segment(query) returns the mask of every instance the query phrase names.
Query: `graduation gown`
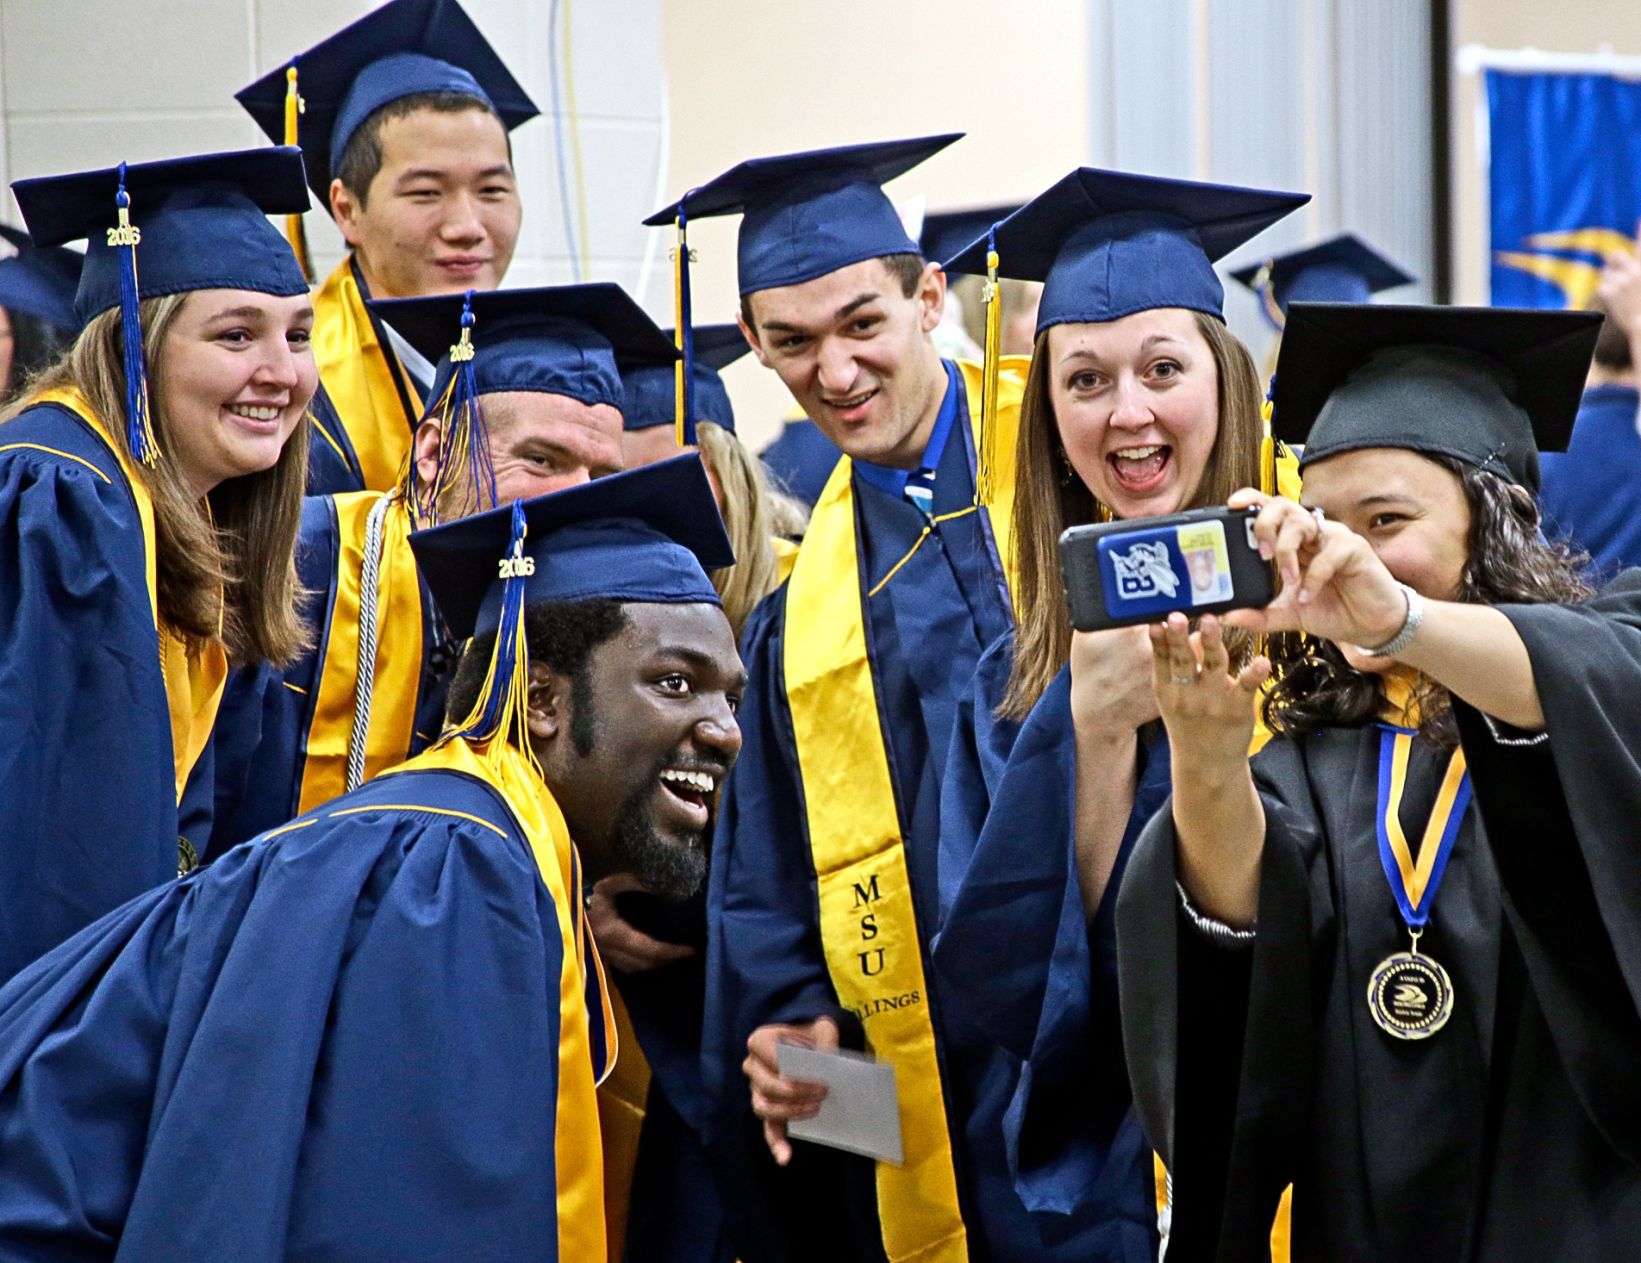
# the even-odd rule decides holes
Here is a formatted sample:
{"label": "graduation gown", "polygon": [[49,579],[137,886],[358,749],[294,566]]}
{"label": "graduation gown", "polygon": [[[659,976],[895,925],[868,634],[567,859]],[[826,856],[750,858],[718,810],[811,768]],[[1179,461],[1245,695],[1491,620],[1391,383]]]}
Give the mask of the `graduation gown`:
{"label": "graduation gown", "polygon": [[[218,724],[215,821],[210,850],[212,856],[344,793],[357,696],[367,520],[384,493],[368,492],[305,499],[296,556],[312,644],[284,669],[265,666],[232,673]],[[365,779],[424,750],[441,732],[446,689],[457,657],[409,550],[410,519],[401,501],[393,500],[382,521],[382,548],[376,592],[377,639],[364,770]]]}
{"label": "graduation gown", "polygon": [[310,496],[326,495],[365,490],[364,476],[350,438],[322,382],[310,406],[312,428],[305,493]]}
{"label": "graduation gown", "polygon": [[[791,626],[787,608],[798,574],[756,609],[743,635],[742,655],[751,679],[739,715],[743,737],[742,753],[725,789],[710,875],[708,962],[703,1059],[713,1110],[708,1136],[737,1187],[750,1191],[738,1207],[737,1245],[743,1259],[882,1257],[883,1248],[871,1162],[800,1144],[789,1170],[776,1174],[765,1155],[741,1067],[749,1034],[762,1025],[835,1016],[849,1040],[862,1041],[862,1019],[840,1006],[823,944],[816,861],[811,846],[786,676],[789,638],[829,636],[831,628]],[[811,562],[821,516],[853,508],[867,648],[916,924],[915,948],[923,968],[926,996],[889,996],[887,1002],[925,1004],[939,1059],[944,1118],[934,1121],[949,1134],[964,1218],[978,1195],[960,1151],[967,1089],[952,1078],[966,1069],[929,973],[927,954],[938,915],[936,872],[939,788],[957,702],[984,647],[1010,627],[1011,614],[989,515],[972,512],[976,456],[968,410],[979,406],[956,367],[949,365],[948,401],[958,414],[937,465],[932,519],[847,466],[833,475],[852,479],[852,500],[828,490],[817,507],[798,566]],[[970,1257],[986,1257],[969,1234]],[[873,1013],[866,1013],[864,1037],[869,1043]]]}
{"label": "graduation gown", "polygon": [[7,822],[0,846],[0,980],[135,895],[176,877],[180,853],[203,853],[210,828],[210,738],[227,664],[219,641],[192,652],[158,620],[152,509],[146,490],[81,397],[36,404],[0,426],[0,734],[0,816]]}
{"label": "graduation gown", "polygon": [[422,409],[418,387],[398,360],[380,320],[364,305],[370,295],[352,253],[348,254],[313,295],[315,318],[312,341],[318,372],[362,473],[366,490],[385,491],[395,487]]}
{"label": "graduation gown", "polygon": [[1075,741],[1070,710],[1070,667],[1061,669],[1023,723],[996,718],[1011,666],[1010,639],[992,645],[980,663],[948,754],[942,807],[940,869],[943,923],[934,952],[935,973],[957,1016],[977,1031],[976,1071],[966,1078],[983,1086],[968,1104],[968,1152],[981,1155],[991,1191],[984,1204],[986,1234],[999,1258],[1147,1261],[1157,1249],[1151,1152],[1133,1112],[1121,1041],[1116,982],[1115,902],[1123,871],[1140,830],[1169,792],[1167,737],[1149,725],[1138,741],[1135,798],[1104,900],[1092,920],[1085,915],[1075,865]]}
{"label": "graduation gown", "polygon": [[608,1061],[595,955],[580,918],[579,874],[562,816],[540,780],[510,748],[500,764],[456,740],[103,919],[0,989],[0,1260],[238,1260],[242,1263],[503,1260],[602,1263],[604,1227],[593,1081]]}
{"label": "graduation gown", "polygon": [[1610,577],[1623,568],[1641,565],[1641,392],[1630,386],[1605,385],[1586,390],[1566,453],[1541,455],[1544,479],[1539,502],[1546,518],[1546,534],[1566,537],[1575,548],[1589,553],[1599,571]]}
{"label": "graduation gown", "polygon": [[[1376,964],[1410,942],[1377,852],[1379,729],[1371,726],[1274,741],[1253,762],[1267,821],[1255,942],[1244,952],[1211,945],[1184,919],[1176,890],[1172,815],[1162,810],[1142,835],[1118,901],[1118,944],[1125,1037],[1138,1106],[1175,1179],[1170,1259],[1264,1259],[1266,1233],[1283,1184],[1294,1183],[1293,1259],[1514,1263],[1630,1258],[1641,1254],[1641,876],[1632,827],[1641,809],[1641,723],[1632,701],[1641,682],[1641,575],[1632,572],[1587,606],[1501,606],[1526,642],[1547,721],[1544,740],[1487,723],[1473,708],[1454,702],[1474,789],[1419,947],[1450,973],[1455,997],[1451,1020],[1422,1042],[1391,1038],[1371,1019],[1367,983]],[[1415,740],[1401,818],[1411,842],[1422,835],[1444,759]]]}

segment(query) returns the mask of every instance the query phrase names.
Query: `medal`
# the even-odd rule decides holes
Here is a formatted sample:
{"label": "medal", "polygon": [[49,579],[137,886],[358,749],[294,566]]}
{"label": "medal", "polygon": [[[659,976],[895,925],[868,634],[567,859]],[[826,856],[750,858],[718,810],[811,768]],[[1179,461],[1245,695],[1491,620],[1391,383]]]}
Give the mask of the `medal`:
{"label": "medal", "polygon": [[1390,954],[1374,970],[1367,987],[1368,1008],[1376,1024],[1389,1035],[1404,1040],[1423,1040],[1443,1028],[1451,1015],[1455,998],[1451,978],[1439,962],[1419,951],[1419,942],[1470,800],[1471,789],[1462,748],[1454,750],[1442,781],[1416,857],[1411,853],[1399,817],[1413,732],[1386,726],[1381,736],[1377,832],[1382,866],[1410,934],[1410,951]]}

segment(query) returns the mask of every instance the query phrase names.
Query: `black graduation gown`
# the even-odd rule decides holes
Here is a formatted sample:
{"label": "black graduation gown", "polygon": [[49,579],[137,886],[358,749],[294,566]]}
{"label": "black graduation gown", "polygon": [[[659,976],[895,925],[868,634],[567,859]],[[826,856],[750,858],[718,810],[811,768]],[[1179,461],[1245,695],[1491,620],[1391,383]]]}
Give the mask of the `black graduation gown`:
{"label": "black graduation gown", "polygon": [[[1284,1185],[1294,1183],[1293,1260],[1530,1263],[1641,1257],[1641,865],[1632,826],[1641,815],[1641,715],[1633,703],[1641,677],[1641,572],[1630,572],[1586,606],[1502,607],[1527,643],[1547,720],[1544,740],[1490,724],[1464,703],[1454,703],[1475,791],[1420,947],[1450,971],[1456,999],[1449,1024],[1424,1041],[1398,1041],[1377,1028],[1367,1009],[1367,979],[1377,963],[1409,940],[1379,860],[1375,829],[1379,728],[1341,729],[1271,744],[1253,763],[1267,818],[1256,941],[1247,952],[1213,947],[1184,920],[1175,887],[1175,840],[1170,811],[1162,810],[1142,835],[1119,897],[1118,948],[1125,1043],[1141,1118],[1175,1177],[1170,1261],[1265,1259],[1271,1218]],[[1416,741],[1402,816],[1412,846],[1421,835],[1445,758]]]}

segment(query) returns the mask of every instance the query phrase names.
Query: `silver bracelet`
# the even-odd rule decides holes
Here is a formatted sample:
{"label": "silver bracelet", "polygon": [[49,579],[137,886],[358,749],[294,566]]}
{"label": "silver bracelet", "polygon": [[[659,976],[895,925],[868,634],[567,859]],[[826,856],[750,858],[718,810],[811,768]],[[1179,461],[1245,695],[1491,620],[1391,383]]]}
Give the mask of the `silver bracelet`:
{"label": "silver bracelet", "polygon": [[1198,934],[1217,947],[1235,949],[1245,949],[1251,946],[1256,937],[1256,928],[1238,929],[1205,914],[1195,907],[1182,884],[1176,880],[1176,886],[1182,909]]}
{"label": "silver bracelet", "polygon": [[1422,624],[1425,610],[1423,599],[1412,587],[1398,583],[1407,600],[1407,611],[1400,629],[1391,640],[1376,648],[1356,646],[1360,653],[1377,657],[1388,657],[1396,655],[1408,647]]}
{"label": "silver bracelet", "polygon": [[1478,711],[1494,743],[1502,746],[1513,747],[1533,747],[1549,740],[1547,730],[1521,737],[1508,737],[1502,733],[1492,716],[1483,711]]}

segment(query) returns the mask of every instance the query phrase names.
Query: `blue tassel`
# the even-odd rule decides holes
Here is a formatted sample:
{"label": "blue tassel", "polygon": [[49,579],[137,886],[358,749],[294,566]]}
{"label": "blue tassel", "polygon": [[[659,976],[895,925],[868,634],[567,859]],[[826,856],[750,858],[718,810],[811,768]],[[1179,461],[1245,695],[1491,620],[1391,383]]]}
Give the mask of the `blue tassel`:
{"label": "blue tassel", "polygon": [[144,359],[136,253],[141,230],[130,223],[130,198],[125,186],[126,163],[119,166],[117,198],[118,226],[107,231],[107,246],[118,251],[120,274],[120,302],[127,395],[126,403],[128,447],[133,458],[144,465],[153,467],[158,455],[158,446],[152,426]]}
{"label": "blue tassel", "polygon": [[[449,352],[453,368],[450,384],[442,398],[431,403],[426,415],[441,416],[441,438],[430,495],[420,490],[414,459],[409,466],[410,507],[418,527],[439,524],[439,503],[452,490],[458,471],[465,472],[469,513],[497,506],[498,496],[487,430],[476,385],[475,350],[471,335],[476,321],[471,307],[474,291],[467,291],[461,318],[461,337]],[[423,498],[429,500],[425,521],[420,510]]]}
{"label": "blue tassel", "polygon": [[528,754],[529,746],[523,727],[527,705],[528,657],[524,620],[527,579],[535,572],[534,559],[523,555],[522,545],[527,531],[522,500],[513,502],[509,541],[506,553],[499,561],[499,572],[503,582],[502,610],[495,645],[484,685],[471,713],[457,726],[447,731],[442,739],[461,737],[477,744],[488,742],[499,735],[506,739],[516,727],[521,748]]}

